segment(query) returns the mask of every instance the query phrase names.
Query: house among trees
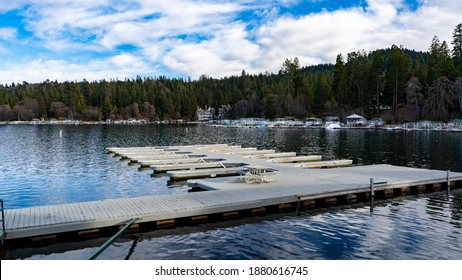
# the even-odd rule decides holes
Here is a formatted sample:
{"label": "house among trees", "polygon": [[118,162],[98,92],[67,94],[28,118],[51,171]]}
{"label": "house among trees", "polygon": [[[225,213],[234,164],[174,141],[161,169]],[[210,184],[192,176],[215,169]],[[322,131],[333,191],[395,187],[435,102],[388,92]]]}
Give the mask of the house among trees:
{"label": "house among trees", "polygon": [[346,118],[346,125],[349,127],[353,127],[364,126],[368,123],[367,122],[366,118],[356,114],[354,114],[347,117]]}
{"label": "house among trees", "polygon": [[202,122],[212,121],[215,111],[216,110],[212,107],[207,107],[206,105],[205,109],[198,107],[196,111],[196,117],[198,121],[204,121]]}

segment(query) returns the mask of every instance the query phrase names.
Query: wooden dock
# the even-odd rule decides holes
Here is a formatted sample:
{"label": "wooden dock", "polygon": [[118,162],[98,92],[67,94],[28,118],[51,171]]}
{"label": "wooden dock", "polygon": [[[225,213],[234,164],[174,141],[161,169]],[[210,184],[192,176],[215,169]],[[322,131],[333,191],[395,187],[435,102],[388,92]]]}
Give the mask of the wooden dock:
{"label": "wooden dock", "polygon": [[209,168],[227,168],[232,167],[245,166],[245,164],[239,163],[228,163],[224,164],[221,162],[206,162],[204,163],[193,163],[189,164],[187,163],[177,164],[155,165],[151,165],[150,167],[154,172],[155,173],[164,173],[168,171],[183,170],[193,170]]}
{"label": "wooden dock", "polygon": [[[330,169],[305,169],[297,167],[294,163],[281,163],[266,159],[248,158],[238,152],[225,156],[226,145],[189,146],[165,147],[182,152],[186,151],[203,154],[210,158],[224,158],[223,163],[242,163],[249,167],[254,166],[274,171],[275,177],[274,181],[266,183],[245,183],[238,176],[188,180],[190,188],[204,191],[179,194],[125,198],[17,209],[5,209],[5,219],[6,231],[5,242],[56,242],[103,235],[116,231],[134,217],[141,218],[131,230],[153,230],[185,224],[191,224],[278,212],[360,202],[370,201],[370,178],[381,184],[374,185],[374,199],[388,198],[456,188],[461,188],[462,173],[451,172],[449,178],[446,171],[420,169],[387,165],[356,166]],[[119,153],[122,149],[107,150]],[[146,150],[162,149],[145,147]],[[132,151],[136,149],[123,148]]]}
{"label": "wooden dock", "polygon": [[350,160],[333,160],[329,161],[324,161],[306,162],[295,166],[302,168],[324,168],[343,167],[347,167],[352,165],[354,161]]}
{"label": "wooden dock", "polygon": [[225,168],[221,167],[216,168],[200,169],[191,170],[171,171],[167,171],[166,174],[168,176],[173,180],[182,180],[194,178],[214,177],[228,175],[237,175],[241,173],[244,169],[244,167]]}
{"label": "wooden dock", "polygon": [[268,162],[281,163],[290,163],[301,162],[320,161],[322,157],[323,156],[315,155],[311,155],[309,156],[294,156],[279,158],[275,158],[268,160]]}

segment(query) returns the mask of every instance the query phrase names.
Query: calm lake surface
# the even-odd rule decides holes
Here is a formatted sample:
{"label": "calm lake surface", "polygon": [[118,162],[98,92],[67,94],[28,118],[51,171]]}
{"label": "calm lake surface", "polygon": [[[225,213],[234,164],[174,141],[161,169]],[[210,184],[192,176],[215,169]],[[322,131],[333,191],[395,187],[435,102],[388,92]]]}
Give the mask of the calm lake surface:
{"label": "calm lake surface", "polygon": [[[462,133],[414,131],[358,130],[315,130],[219,128],[200,125],[148,125],[144,126],[64,125],[0,125],[0,196],[8,209],[106,199],[187,192],[186,182],[168,186],[166,178],[151,177],[151,171],[142,171],[106,153],[105,148],[119,146],[150,146],[223,143],[281,151],[294,151],[300,154],[320,154],[325,159],[353,158],[355,165],[376,164],[388,164],[462,172]],[[101,255],[101,259],[351,259],[462,259],[462,190],[456,190],[447,196],[446,192],[401,198],[383,202],[370,215],[368,207],[334,208],[304,212],[299,217],[292,213],[253,218],[125,236]],[[16,249],[7,253],[6,258],[15,259],[87,259],[106,239],[96,239],[88,241],[63,243],[39,248]]]}

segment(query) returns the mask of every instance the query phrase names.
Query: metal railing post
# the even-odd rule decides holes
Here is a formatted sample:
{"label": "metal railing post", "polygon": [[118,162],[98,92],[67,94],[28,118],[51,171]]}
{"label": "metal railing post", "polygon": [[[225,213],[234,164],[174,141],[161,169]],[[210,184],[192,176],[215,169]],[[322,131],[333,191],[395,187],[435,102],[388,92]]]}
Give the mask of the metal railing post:
{"label": "metal railing post", "polygon": [[447,170],[447,195],[449,200],[450,192],[450,183],[451,185],[450,178],[450,170]]}
{"label": "metal railing post", "polygon": [[1,221],[2,225],[0,239],[3,245],[4,238],[5,234],[5,222],[4,207],[4,203],[2,199],[0,199],[1,215]]}
{"label": "metal railing post", "polygon": [[140,219],[137,217],[133,217],[129,223],[128,223],[112,237],[108,240],[102,245],[100,247],[92,256],[90,256],[89,260],[93,260],[97,257],[103,252],[113,243],[125,233],[131,226],[133,224]]}
{"label": "metal railing post", "polygon": [[370,210],[371,214],[373,212],[374,204],[374,195],[375,197],[374,188],[374,179],[372,178],[370,178]]}

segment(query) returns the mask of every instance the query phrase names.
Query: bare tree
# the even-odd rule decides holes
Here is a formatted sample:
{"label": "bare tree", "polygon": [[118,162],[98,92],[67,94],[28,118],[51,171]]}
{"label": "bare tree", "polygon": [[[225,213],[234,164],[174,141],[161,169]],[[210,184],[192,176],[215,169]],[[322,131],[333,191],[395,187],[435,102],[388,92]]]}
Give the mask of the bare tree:
{"label": "bare tree", "polygon": [[408,106],[415,109],[416,111],[417,118],[420,118],[420,108],[422,104],[423,98],[423,96],[421,92],[422,87],[417,77],[411,77],[407,83],[406,88],[406,98]]}
{"label": "bare tree", "polygon": [[462,114],[462,76],[460,77],[458,77],[456,81],[454,83],[454,93],[456,96],[458,100],[460,109],[460,113]]}
{"label": "bare tree", "polygon": [[155,118],[156,114],[154,105],[151,104],[147,102],[144,102],[143,105],[144,117],[148,119],[149,121],[153,121]]}
{"label": "bare tree", "polygon": [[251,108],[250,103],[246,100],[240,100],[233,106],[232,111],[235,118],[241,118],[246,117],[248,113],[249,113]]}
{"label": "bare tree", "polygon": [[0,105],[0,121],[9,121],[14,119],[15,115],[13,111],[10,107],[9,105]]}
{"label": "bare tree", "polygon": [[64,103],[60,102],[52,102],[50,106],[50,110],[54,115],[55,117],[59,118],[66,117],[67,114],[69,110],[68,111],[68,107],[66,107]]}
{"label": "bare tree", "polygon": [[446,77],[441,77],[435,81],[429,90],[430,94],[426,101],[425,109],[428,116],[434,119],[441,120],[447,120],[449,113],[449,108],[454,105],[455,98],[454,91],[454,86],[452,82]]}

